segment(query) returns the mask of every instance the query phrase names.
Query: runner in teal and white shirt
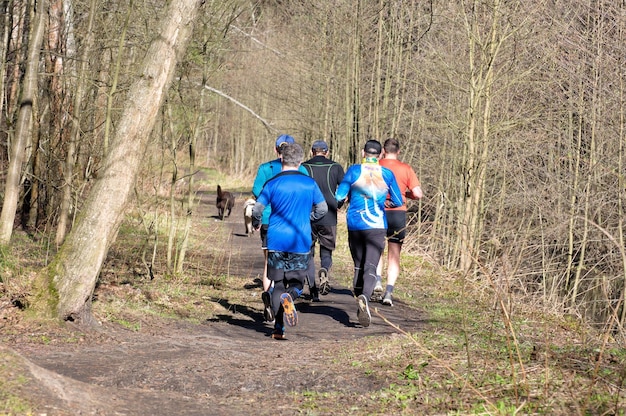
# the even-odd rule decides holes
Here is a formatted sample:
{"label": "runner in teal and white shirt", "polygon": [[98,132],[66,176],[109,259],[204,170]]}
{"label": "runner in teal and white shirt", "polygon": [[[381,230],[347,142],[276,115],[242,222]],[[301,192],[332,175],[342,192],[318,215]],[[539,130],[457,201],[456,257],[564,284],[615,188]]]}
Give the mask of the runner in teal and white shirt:
{"label": "runner in teal and white shirt", "polygon": [[369,140],[364,147],[362,164],[349,167],[335,195],[337,201],[341,202],[347,199],[350,203],[347,211],[348,241],[354,265],[353,291],[357,299],[357,317],[362,326],[367,327],[372,322],[368,304],[376,283],[376,269],[381,255],[384,249],[387,225],[384,208],[388,193],[390,197],[387,203],[392,207],[401,206],[403,201],[401,192],[392,171],[379,165],[378,158],[382,150],[382,145],[377,140]]}

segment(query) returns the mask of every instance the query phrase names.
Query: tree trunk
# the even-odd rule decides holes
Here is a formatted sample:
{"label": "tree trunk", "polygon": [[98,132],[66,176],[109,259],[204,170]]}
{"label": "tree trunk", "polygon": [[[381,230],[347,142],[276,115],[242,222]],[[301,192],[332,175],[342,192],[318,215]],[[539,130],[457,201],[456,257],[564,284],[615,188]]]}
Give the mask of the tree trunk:
{"label": "tree trunk", "polygon": [[[189,140],[189,176],[187,190],[187,207],[183,215],[185,215],[183,236],[180,247],[175,269],[175,273],[182,273],[187,250],[189,243],[189,236],[192,225],[192,216],[194,208],[195,194],[194,175],[196,168],[196,145],[201,132],[201,128],[204,120],[204,113],[202,110],[205,106],[205,93],[203,88],[200,94],[199,109],[197,117],[190,129]],[[242,149],[246,146],[240,146]]]}
{"label": "tree trunk", "polygon": [[[495,0],[492,5],[492,21],[488,31],[489,40],[488,47],[483,51],[480,47],[476,23],[468,25],[470,77],[467,136],[465,140],[466,155],[464,160],[465,170],[464,186],[466,191],[461,194],[459,209],[461,217],[459,227],[459,245],[460,253],[459,266],[464,272],[469,272],[475,264],[478,254],[482,230],[481,205],[485,191],[486,170],[489,159],[491,140],[491,109],[493,97],[492,86],[494,78],[495,64],[500,47],[506,37],[501,35],[499,24],[500,0]],[[476,11],[476,4],[471,8]],[[486,56],[478,55],[486,52]]]}
{"label": "tree trunk", "polygon": [[[169,195],[170,219],[168,235],[167,252],[167,268],[168,272],[174,272],[176,253],[175,249],[177,237],[178,222],[177,209],[177,183],[179,179],[178,168],[177,145],[178,139],[175,130],[172,125],[172,117],[171,107],[168,102],[165,107],[168,108],[166,112],[167,116],[163,124],[167,124],[168,128],[167,130],[168,134],[172,163],[172,172]],[[163,139],[165,142],[165,133]]]}
{"label": "tree trunk", "polygon": [[19,187],[25,147],[31,132],[33,102],[37,93],[39,59],[46,21],[47,11],[47,0],[41,0],[35,12],[36,17],[29,45],[29,52],[22,96],[19,103],[20,107],[17,121],[15,139],[11,152],[12,156],[9,165],[5,186],[4,200],[0,217],[0,244],[8,244],[11,239],[19,196]]}
{"label": "tree trunk", "polygon": [[[26,61],[29,52],[27,47],[23,44],[28,39],[24,33],[28,30],[26,22],[27,20],[26,15],[31,16],[31,8],[27,5],[20,4],[20,2],[11,2],[7,9],[7,17],[11,27],[7,47],[7,58],[10,60],[4,61],[9,65],[6,69],[6,90],[2,97],[4,104],[3,115],[4,113],[4,126],[9,120],[13,120],[19,112],[19,99],[18,94],[22,68],[22,59]],[[6,154],[1,155],[6,156],[7,166],[12,157],[10,154],[15,133],[7,130]],[[4,163],[1,167],[3,172],[9,170]],[[12,59],[9,58],[12,54]]]}
{"label": "tree trunk", "polygon": [[[621,283],[617,284],[620,289],[620,299],[622,306],[619,322],[624,325],[626,317],[626,307],[623,306],[626,299],[626,256],[623,251],[626,250],[626,240],[624,234],[624,219],[625,215],[624,204],[624,194],[622,190],[626,189],[626,184],[624,175],[620,175],[616,182],[617,208],[618,218],[617,239],[622,252],[622,260],[621,264],[622,268]],[[626,148],[625,141],[625,128],[624,124],[626,120],[626,116],[624,110],[624,91],[625,87],[623,79],[620,79],[618,88],[620,105],[619,110],[619,123],[617,152],[618,156],[617,161],[618,172],[624,172],[624,160]]]}
{"label": "tree trunk", "polygon": [[77,142],[80,136],[80,114],[86,87],[87,66],[89,53],[91,52],[94,38],[93,30],[94,18],[96,10],[96,0],[91,0],[90,6],[88,27],[84,50],[82,54],[80,70],[79,69],[73,108],[72,124],[67,153],[66,161],[64,166],[63,175],[62,193],[59,216],[55,241],[58,248],[63,242],[67,232],[69,222],[72,193],[72,189],[74,181],[74,166],[76,162],[76,156]]}
{"label": "tree trunk", "polygon": [[127,9],[123,27],[118,44],[118,52],[112,75],[112,84],[109,92],[107,96],[107,104],[106,117],[103,148],[105,156],[108,152],[110,139],[110,133],[112,121],[113,101],[116,93],[123,53],[126,36],[130,19],[133,9],[132,0],[129,4]]}
{"label": "tree trunk", "polygon": [[[4,108],[5,86],[8,64],[7,58],[9,49],[9,25],[11,12],[9,8],[13,6],[7,2],[3,2],[1,10],[4,17],[2,25],[3,27],[2,38],[0,46],[0,97],[3,97],[0,100],[0,115],[3,114]],[[0,168],[2,168],[1,164]]]}
{"label": "tree trunk", "polygon": [[349,144],[347,151],[349,164],[353,164],[357,162],[361,156],[360,149],[361,144],[360,141],[360,111],[361,97],[360,84],[359,80],[361,75],[361,31],[359,18],[361,18],[361,2],[356,2],[356,10],[353,17],[353,35],[351,49],[351,63],[347,67],[348,74],[347,75],[348,82],[346,84],[346,105],[345,110],[347,123],[346,124],[346,138],[348,138]]}
{"label": "tree trunk", "polygon": [[91,314],[91,297],[102,265],[110,246],[115,239],[123,218],[149,137],[173,74],[178,59],[187,46],[193,23],[202,0],[179,0],[171,3],[164,17],[161,26],[147,52],[140,76],[130,88],[126,101],[127,102],[109,151],[105,157],[102,175],[97,180],[76,224],[49,267],[40,273],[35,297],[30,299],[30,307],[41,314],[50,314],[61,319],[75,321],[83,325],[89,325],[95,323]]}

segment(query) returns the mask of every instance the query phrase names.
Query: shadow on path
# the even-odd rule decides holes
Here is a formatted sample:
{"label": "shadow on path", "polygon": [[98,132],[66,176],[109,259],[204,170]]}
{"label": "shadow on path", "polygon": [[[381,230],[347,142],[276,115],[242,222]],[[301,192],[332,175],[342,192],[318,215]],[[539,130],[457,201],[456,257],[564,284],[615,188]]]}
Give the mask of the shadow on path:
{"label": "shadow on path", "polygon": [[[320,297],[321,302],[312,302],[303,298],[296,299],[296,309],[299,313],[298,326],[286,329],[290,340],[333,340],[352,339],[375,335],[379,336],[397,333],[397,330],[386,323],[375,312],[376,308],[388,320],[402,329],[411,332],[417,331],[424,327],[424,322],[419,311],[405,305],[398,301],[394,301],[394,307],[388,307],[378,303],[371,303],[372,324],[366,328],[361,327],[356,318],[356,301],[350,288],[335,286],[329,294]],[[237,264],[231,264],[231,272],[237,269],[240,277],[251,276],[251,281],[244,284],[244,288],[253,291],[258,297],[258,309],[232,304],[226,298],[218,301],[222,306],[231,312],[232,316],[224,315],[208,321],[208,325],[219,322],[225,322],[234,327],[232,336],[251,336],[250,332],[242,332],[238,329],[251,330],[258,333],[266,333],[272,329],[271,324],[263,321],[262,311],[263,305],[260,298],[261,286],[260,276],[263,270],[263,255],[260,246],[260,237],[256,234],[249,238],[237,231],[243,228],[243,198],[238,194],[232,215],[224,220],[225,230],[229,230],[235,238],[230,239],[230,248],[233,258],[238,257]],[[304,293],[309,293],[306,287]]]}

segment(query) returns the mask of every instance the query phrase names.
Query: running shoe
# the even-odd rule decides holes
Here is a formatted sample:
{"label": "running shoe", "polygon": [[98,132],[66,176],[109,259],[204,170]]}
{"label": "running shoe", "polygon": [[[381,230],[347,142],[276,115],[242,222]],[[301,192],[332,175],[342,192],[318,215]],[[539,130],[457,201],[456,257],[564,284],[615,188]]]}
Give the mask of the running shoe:
{"label": "running shoe", "polygon": [[319,291],[317,287],[312,287],[314,288],[310,288],[311,300],[313,302],[320,302],[319,293]]}
{"label": "running shoe", "polygon": [[387,292],[385,292],[385,293],[382,300],[382,304],[385,305],[389,306],[393,306],[392,295],[391,293]]}
{"label": "running shoe", "polygon": [[318,270],[318,275],[320,283],[319,286],[319,290],[321,295],[326,295],[331,292],[331,288],[328,275],[328,270],[325,268],[320,268],[319,272]]}
{"label": "running shoe", "polygon": [[292,293],[292,301],[301,297],[303,293],[303,289],[299,289],[295,287],[291,287],[293,288],[290,288],[290,293]]}
{"label": "running shoe", "polygon": [[364,327],[368,327],[371,322],[371,315],[369,310],[367,297],[362,294],[357,297],[357,318],[360,324]]}
{"label": "running shoe", "polygon": [[284,319],[288,326],[292,326],[292,327],[297,325],[298,318],[294,303],[292,298],[289,293],[283,293],[280,298],[281,299],[281,303],[283,307]]}
{"label": "running shoe", "polygon": [[383,296],[383,292],[384,290],[382,286],[382,277],[378,275],[376,277],[376,283],[371,297],[370,300],[376,302],[382,300]]}
{"label": "running shoe", "polygon": [[284,327],[276,327],[273,331],[271,335],[272,338],[278,340],[287,340],[285,333]]}
{"label": "running shoe", "polygon": [[274,321],[275,319],[273,311],[271,304],[271,297],[269,292],[265,291],[263,291],[261,296],[264,304],[264,310],[263,312],[265,321],[270,322]]}

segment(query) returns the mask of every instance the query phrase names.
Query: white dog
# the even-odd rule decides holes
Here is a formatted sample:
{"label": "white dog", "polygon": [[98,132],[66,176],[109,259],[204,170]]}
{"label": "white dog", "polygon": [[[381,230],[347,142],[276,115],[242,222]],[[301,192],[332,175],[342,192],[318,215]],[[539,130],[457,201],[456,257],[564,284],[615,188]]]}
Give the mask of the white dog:
{"label": "white dog", "polygon": [[244,213],[244,217],[245,229],[246,233],[249,237],[253,235],[254,231],[252,224],[252,214],[253,208],[256,202],[254,198],[248,198],[244,203],[243,207]]}

